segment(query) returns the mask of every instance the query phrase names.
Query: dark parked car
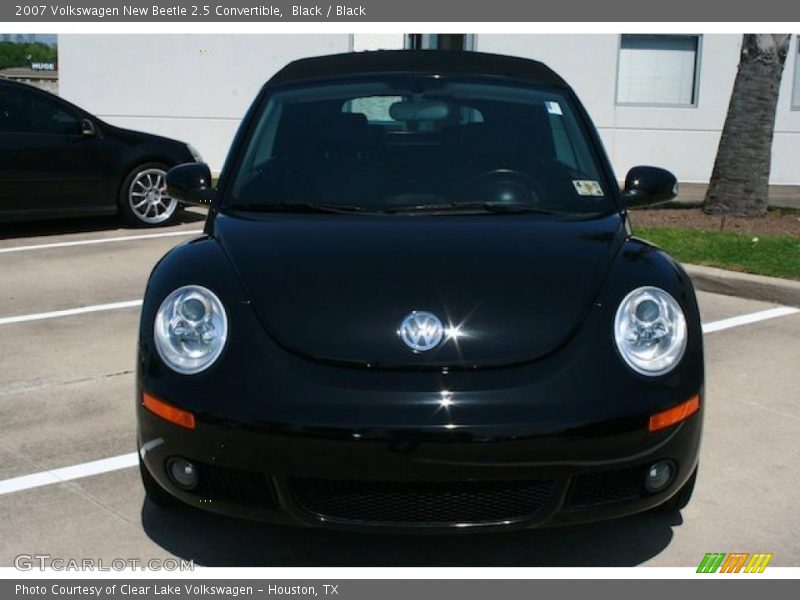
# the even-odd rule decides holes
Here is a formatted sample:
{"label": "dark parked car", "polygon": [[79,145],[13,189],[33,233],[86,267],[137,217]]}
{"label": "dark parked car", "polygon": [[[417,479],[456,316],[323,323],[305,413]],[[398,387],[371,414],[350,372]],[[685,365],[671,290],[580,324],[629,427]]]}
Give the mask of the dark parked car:
{"label": "dark parked car", "polygon": [[153,270],[145,295],[139,335],[137,408],[141,474],[148,497],[158,504],[187,503],[211,511],[257,519],[315,526],[404,530],[491,530],[596,520],[653,509],[679,509],[688,502],[696,476],[703,407],[703,357],[701,328],[693,286],[680,265],[663,251],[631,235],[627,207],[672,199],[677,183],[670,173],[653,167],[634,167],[621,192],[593,125],[570,87],[544,64],[516,58],[444,51],[390,51],[314,58],[291,63],[267,82],[242,124],[217,190],[211,190],[207,165],[179,165],[166,176],[171,195],[189,203],[212,202],[204,236],[171,250]]}
{"label": "dark parked car", "polygon": [[167,224],[175,218],[179,203],[166,195],[165,172],[174,165],[200,159],[196,151],[183,142],[113,126],[56,96],[22,83],[0,79],[0,221],[14,221],[67,216],[84,216],[119,213],[128,224],[135,226],[154,226]]}

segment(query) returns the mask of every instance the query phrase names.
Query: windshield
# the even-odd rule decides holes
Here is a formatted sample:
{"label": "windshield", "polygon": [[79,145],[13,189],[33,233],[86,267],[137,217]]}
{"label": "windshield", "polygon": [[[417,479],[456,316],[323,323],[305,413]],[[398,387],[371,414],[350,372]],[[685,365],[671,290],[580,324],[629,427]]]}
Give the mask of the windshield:
{"label": "windshield", "polygon": [[407,211],[493,209],[503,208],[577,214],[602,213],[615,209],[597,160],[568,96],[556,90],[435,78],[396,78],[392,80],[321,84],[272,93],[252,129],[225,205],[232,208],[275,210],[293,206],[348,211],[398,212]]}

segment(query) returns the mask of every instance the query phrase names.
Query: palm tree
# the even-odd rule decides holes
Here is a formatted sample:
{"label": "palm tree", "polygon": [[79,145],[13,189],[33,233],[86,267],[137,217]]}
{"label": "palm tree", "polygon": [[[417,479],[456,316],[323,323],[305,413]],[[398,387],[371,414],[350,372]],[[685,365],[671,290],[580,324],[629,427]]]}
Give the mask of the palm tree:
{"label": "palm tree", "polygon": [[763,216],[767,213],[771,151],[779,89],[790,40],[790,34],[744,34],[740,60],[731,98],[711,178],[702,209],[708,214],[727,214],[739,216]]}

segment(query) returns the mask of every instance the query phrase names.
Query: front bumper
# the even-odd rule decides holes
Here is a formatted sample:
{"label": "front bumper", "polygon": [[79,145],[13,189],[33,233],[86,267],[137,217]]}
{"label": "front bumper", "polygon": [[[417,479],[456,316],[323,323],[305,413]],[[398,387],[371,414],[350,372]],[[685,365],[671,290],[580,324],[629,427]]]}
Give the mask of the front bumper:
{"label": "front bumper", "polygon": [[[502,432],[460,431],[324,431],[294,428],[251,429],[228,423],[198,423],[194,431],[169,424],[140,407],[139,412],[140,455],[147,470],[164,489],[186,503],[220,514],[276,523],[361,530],[417,532],[422,531],[491,531],[568,524],[612,518],[644,511],[665,502],[682,487],[696,467],[701,434],[702,410],[683,422],[661,432],[631,431],[599,436],[526,436],[523,430]],[[184,457],[198,466],[200,480],[196,489],[187,491],[176,486],[166,472],[170,457]],[[676,468],[671,483],[658,494],[647,493],[643,484],[646,467],[659,460],[669,460]],[[569,459],[591,449],[593,458]]]}
{"label": "front bumper", "polygon": [[[701,325],[690,281],[679,269],[653,269],[659,256],[646,248],[624,253],[625,268],[613,270],[607,282],[612,300],[594,303],[568,343],[529,363],[500,368],[420,370],[344,366],[295,354],[279,345],[265,331],[250,302],[233,285],[224,293],[219,289],[231,278],[229,265],[220,259],[213,243],[201,241],[183,249],[193,260],[180,261],[177,253],[151,279],[142,312],[137,373],[138,440],[143,463],[158,484],[183,501],[214,512],[271,522],[356,529],[417,531],[513,529],[597,520],[641,512],[666,501],[689,479],[696,466],[701,436],[704,398],[699,411],[684,422],[651,434],[648,430],[648,416],[667,410],[702,392],[704,380]],[[209,284],[225,298],[231,329],[225,350],[214,365],[195,376],[179,376],[163,364],[153,346],[152,326],[160,299],[183,283]],[[680,366],[665,376],[649,378],[633,373],[618,356],[611,329],[618,300],[633,287],[644,283],[665,288],[681,301],[689,327],[689,342]],[[192,431],[167,423],[140,406],[142,390],[195,415],[197,426]],[[165,472],[170,457],[183,457],[199,465],[200,485],[193,491],[177,489]],[[656,495],[642,491],[643,470],[658,460],[672,460],[677,472],[668,487]],[[420,514],[408,513],[409,505],[426,508]],[[448,512],[451,503],[465,509]]]}

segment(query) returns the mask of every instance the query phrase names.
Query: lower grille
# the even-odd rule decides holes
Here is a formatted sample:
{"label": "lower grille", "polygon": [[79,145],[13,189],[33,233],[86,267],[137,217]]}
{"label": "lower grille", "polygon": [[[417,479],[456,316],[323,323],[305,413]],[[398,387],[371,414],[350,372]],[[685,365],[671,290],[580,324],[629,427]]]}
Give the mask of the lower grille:
{"label": "lower grille", "polygon": [[192,492],[204,499],[208,499],[264,508],[276,508],[277,504],[273,487],[268,476],[263,473],[236,469],[203,463],[195,463],[198,470],[198,484]]}
{"label": "lower grille", "polygon": [[291,482],[293,494],[299,505],[307,511],[318,516],[344,521],[392,524],[421,524],[488,523],[522,519],[532,515],[542,508],[552,495],[554,481],[442,482],[380,482],[297,479]]}
{"label": "lower grille", "polygon": [[643,483],[645,471],[644,466],[638,466],[621,470],[587,474],[578,476],[574,479],[567,499],[566,508],[571,509],[585,508],[640,498],[646,495]]}

